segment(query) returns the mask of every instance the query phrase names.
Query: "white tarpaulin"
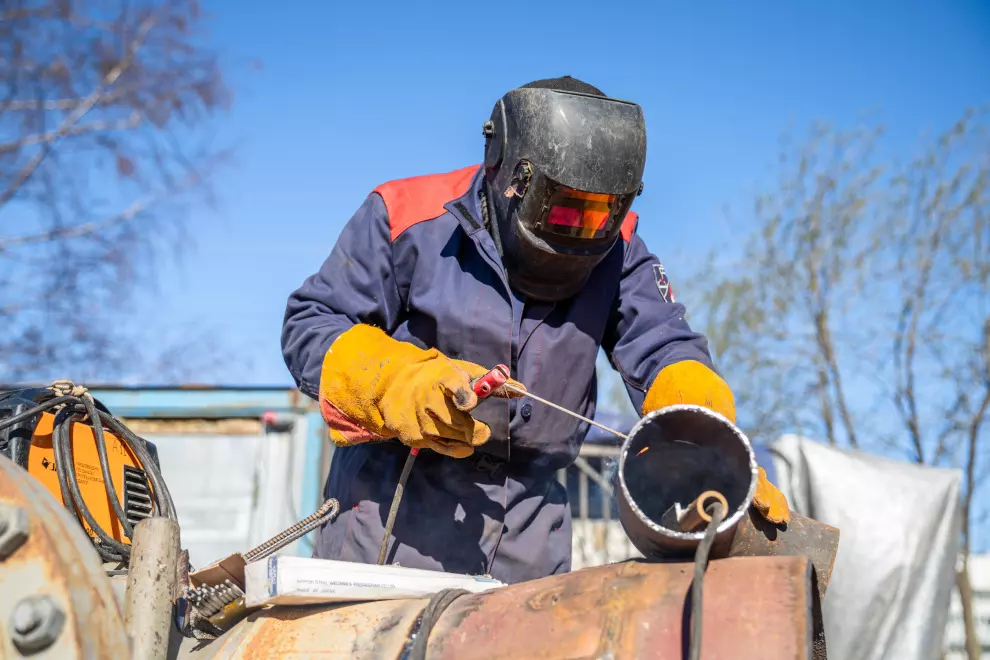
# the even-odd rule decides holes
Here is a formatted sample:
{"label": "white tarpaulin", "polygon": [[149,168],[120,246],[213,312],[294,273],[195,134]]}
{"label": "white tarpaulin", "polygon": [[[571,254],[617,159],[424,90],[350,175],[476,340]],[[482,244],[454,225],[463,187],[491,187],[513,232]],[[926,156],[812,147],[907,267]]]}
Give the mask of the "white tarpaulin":
{"label": "white tarpaulin", "polygon": [[839,550],[822,607],[829,660],[936,660],[940,657],[959,544],[961,471],[927,467],[831,447],[794,436],[784,436],[771,446],[778,484],[794,510],[840,530]]}

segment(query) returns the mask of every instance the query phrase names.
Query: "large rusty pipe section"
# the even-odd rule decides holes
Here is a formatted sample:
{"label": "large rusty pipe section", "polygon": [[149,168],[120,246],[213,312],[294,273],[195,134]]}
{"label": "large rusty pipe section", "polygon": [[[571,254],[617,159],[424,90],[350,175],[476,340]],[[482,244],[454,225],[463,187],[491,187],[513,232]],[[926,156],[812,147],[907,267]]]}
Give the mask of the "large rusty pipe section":
{"label": "large rusty pipe section", "polygon": [[[437,660],[508,660],[550,658],[603,658],[646,660],[666,660],[683,658],[688,636],[684,613],[694,575],[688,562],[627,561],[511,585],[480,594],[460,596],[440,616],[431,631],[421,629],[421,616],[428,600],[393,600],[306,607],[272,607],[253,613],[212,643],[186,638],[176,660],[245,660],[259,658],[299,658],[408,659],[414,636],[428,635],[426,658]],[[702,660],[813,660],[811,635],[813,595],[810,562],[804,557],[740,557],[713,561],[706,572],[703,608],[704,627],[702,634]]]}
{"label": "large rusty pipe section", "polygon": [[39,481],[4,456],[0,456],[0,658],[56,658],[70,660],[88,658],[128,658],[129,650],[120,612],[111,586],[92,542],[79,524]]}
{"label": "large rusty pipe section", "polygon": [[620,521],[631,542],[647,558],[690,558],[703,537],[706,525],[686,532],[669,522],[671,509],[687,507],[706,491],[714,491],[725,497],[729,510],[717,529],[712,556],[726,556],[735,528],[746,513],[755,492],[757,481],[757,466],[754,452],[747,437],[725,417],[704,407],[693,405],[674,405],[653,412],[643,417],[628,434],[620,451],[618,467],[618,504]]}
{"label": "large rusty pipe section", "polygon": [[172,616],[172,608],[176,590],[177,568],[180,549],[179,528],[176,522],[164,517],[154,517],[143,520],[135,526],[125,596],[124,623],[131,640],[134,660],[164,660],[167,654]]}

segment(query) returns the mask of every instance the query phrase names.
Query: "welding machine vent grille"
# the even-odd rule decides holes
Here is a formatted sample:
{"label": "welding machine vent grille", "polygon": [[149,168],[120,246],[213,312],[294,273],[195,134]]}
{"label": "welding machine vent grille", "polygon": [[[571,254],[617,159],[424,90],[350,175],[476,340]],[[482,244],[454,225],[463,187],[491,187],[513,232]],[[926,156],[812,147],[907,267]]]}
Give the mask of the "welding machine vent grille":
{"label": "welding machine vent grille", "polygon": [[143,470],[132,466],[124,465],[124,509],[128,522],[133,526],[142,520],[151,517],[153,511],[151,493],[146,474]]}

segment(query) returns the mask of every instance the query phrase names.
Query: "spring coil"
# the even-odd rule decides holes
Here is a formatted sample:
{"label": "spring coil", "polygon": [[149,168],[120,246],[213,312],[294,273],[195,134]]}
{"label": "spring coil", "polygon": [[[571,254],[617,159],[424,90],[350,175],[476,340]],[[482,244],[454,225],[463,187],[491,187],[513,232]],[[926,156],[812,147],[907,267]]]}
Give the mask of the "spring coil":
{"label": "spring coil", "polygon": [[331,498],[325,501],[318,510],[287,529],[244,554],[244,560],[249,563],[265,557],[288,545],[326,522],[335,518],[339,511],[340,506],[338,500]]}

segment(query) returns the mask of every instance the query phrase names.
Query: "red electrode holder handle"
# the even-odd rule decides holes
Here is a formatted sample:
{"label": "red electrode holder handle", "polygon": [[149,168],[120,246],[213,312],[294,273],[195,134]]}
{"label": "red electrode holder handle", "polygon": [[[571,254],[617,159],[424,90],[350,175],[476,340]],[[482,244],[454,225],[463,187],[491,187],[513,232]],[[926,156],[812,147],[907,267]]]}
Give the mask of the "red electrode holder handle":
{"label": "red electrode holder handle", "polygon": [[[480,400],[486,398],[507,382],[509,375],[509,370],[507,366],[500,364],[493,368],[483,376],[471,382],[472,388]],[[418,454],[419,448],[412,448],[410,452],[414,455]]]}
{"label": "red electrode holder handle", "polygon": [[472,386],[476,395],[480,398],[486,398],[507,382],[509,375],[509,370],[507,366],[500,364],[497,365],[482,377],[472,382]]}

